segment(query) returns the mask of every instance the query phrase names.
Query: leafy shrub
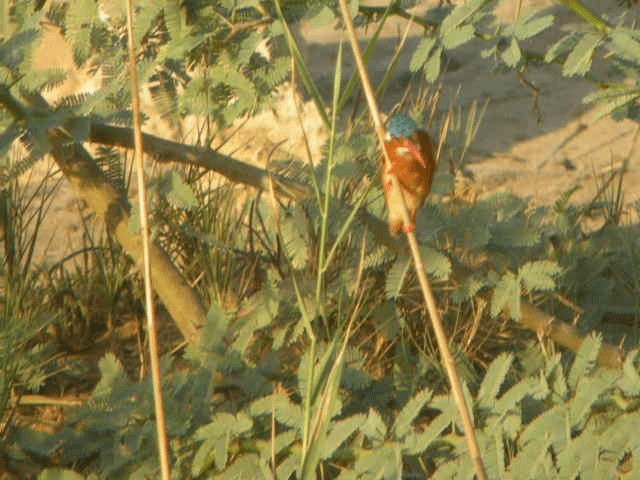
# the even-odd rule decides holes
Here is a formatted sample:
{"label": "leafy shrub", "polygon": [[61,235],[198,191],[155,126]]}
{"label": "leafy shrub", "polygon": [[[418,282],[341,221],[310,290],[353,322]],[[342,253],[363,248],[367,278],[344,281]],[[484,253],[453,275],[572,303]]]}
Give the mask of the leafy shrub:
{"label": "leafy shrub", "polygon": [[[290,59],[255,52],[259,44],[285,37],[303,84],[331,130],[322,159],[316,166],[287,157],[271,160],[266,193],[238,196],[236,189],[186,168],[158,178],[152,191],[156,239],[211,306],[199,341],[164,359],[166,405],[176,478],[312,478],[319,474],[329,478],[472,478],[472,467],[446,386],[407,256],[379,227],[384,208],[380,187],[374,183],[376,147],[370,131],[354,105],[353,125],[339,133],[343,110],[355,93],[357,77],[342,85],[342,48],[338,52],[331,108],[326,108],[287,25],[306,11],[320,21],[333,19],[334,6],[320,2],[198,1],[180,3],[167,0],[137,8],[141,79],[149,84],[156,108],[179,129],[186,116],[195,116],[202,134],[197,143],[209,147],[215,127],[224,127],[261,107],[289,73]],[[424,124],[441,125],[444,153],[433,194],[419,221],[425,228],[420,240],[466,388],[490,478],[607,478],[626,473],[638,447],[633,434],[640,391],[635,352],[629,353],[620,372],[594,366],[603,341],[638,340],[634,327],[607,328],[607,305],[621,299],[635,322],[638,262],[634,229],[617,225],[620,217],[612,214],[601,229],[587,229],[585,219],[596,207],[570,204],[571,190],[551,207],[533,207],[515,195],[497,194],[478,199],[456,195],[455,179],[465,172],[465,157],[481,116],[476,108],[439,118],[435,99],[422,91],[417,94],[432,107],[431,113],[412,107]],[[46,5],[18,2],[10,8],[15,30],[0,44],[2,151],[19,139],[30,149],[25,162],[5,172],[10,182],[48,153],[59,153],[60,136],[65,148],[87,142],[95,124],[128,124],[130,116],[125,61],[124,11],[91,1]],[[16,424],[5,431],[13,443],[7,457],[57,467],[42,472],[41,478],[80,478],[70,467],[92,478],[154,478],[157,468],[151,385],[132,381],[123,362],[110,352],[99,360],[100,379],[84,405],[68,410],[65,422],[54,435]],[[551,62],[562,63],[564,75],[586,75],[601,49],[622,71],[634,73],[639,62],[636,31],[622,26],[611,27],[575,2],[569,4],[588,21],[594,31],[572,30],[542,55],[528,50],[528,39],[555,25],[554,16],[523,13],[513,25],[503,25],[491,16],[491,2],[475,0],[456,7],[443,5],[417,21],[426,31],[409,64],[427,82],[435,82],[450,51],[474,39],[485,41],[484,55],[495,58],[498,67],[518,70]],[[29,59],[38,34],[35,26],[45,18],[61,27],[73,45],[76,63],[101,69],[106,76],[103,90],[62,100],[53,110],[37,94],[63,80],[61,72],[33,73]],[[575,301],[580,304],[581,329],[602,328],[604,336],[588,336],[573,358],[517,329],[525,305],[536,303],[568,323],[576,313]],[[636,118],[637,87],[634,76],[628,84],[598,83],[604,89],[586,98],[604,102],[607,113]],[[21,377],[12,374],[31,365],[31,333],[19,330],[3,351],[20,350],[19,359],[3,356],[3,409]],[[116,172],[109,178],[123,196],[127,183],[113,149],[98,152],[100,166]],[[385,21],[391,15],[402,15],[407,2],[393,2],[387,10],[359,5],[362,22]],[[311,194],[275,197],[277,179],[303,184]],[[129,264],[115,260],[102,278],[123,280]],[[123,282],[115,282],[104,292],[115,296]],[[81,296],[84,308],[95,305],[91,295]]]}

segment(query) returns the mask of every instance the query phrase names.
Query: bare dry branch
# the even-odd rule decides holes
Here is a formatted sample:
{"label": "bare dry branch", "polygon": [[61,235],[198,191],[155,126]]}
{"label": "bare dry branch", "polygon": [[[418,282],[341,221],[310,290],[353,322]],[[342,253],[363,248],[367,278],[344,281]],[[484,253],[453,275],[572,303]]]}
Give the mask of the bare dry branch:
{"label": "bare dry branch", "polygon": [[[113,233],[128,254],[139,264],[142,258],[141,236],[129,230],[130,206],[123,194],[116,189],[95,162],[89,153],[78,143],[70,143],[70,136],[61,128],[53,128],[46,133],[52,148],[50,153],[79,196],[83,198],[99,217],[103,219],[109,231]],[[186,340],[190,343],[199,343],[199,328],[206,320],[206,310],[198,294],[192,289],[164,251],[153,243],[150,247],[150,255],[156,278],[155,290],[177,325]],[[0,86],[0,106],[4,107],[18,122],[27,118],[26,108],[11,93],[6,87]],[[39,95],[32,94],[27,98],[30,106],[45,111],[50,108],[47,102]]]}
{"label": "bare dry branch", "polygon": [[[271,174],[266,170],[212,150],[204,149],[168,140],[149,134],[143,134],[144,152],[153,156],[157,161],[165,163],[173,162],[188,165],[193,165],[214,171],[224,176],[232,182],[245,184],[261,190],[269,190],[273,183],[277,194],[296,199],[312,194],[311,188],[304,184],[286,178],[282,176]],[[132,149],[134,144],[133,129],[108,125],[100,122],[92,121],[90,125],[89,142],[121,147]]]}

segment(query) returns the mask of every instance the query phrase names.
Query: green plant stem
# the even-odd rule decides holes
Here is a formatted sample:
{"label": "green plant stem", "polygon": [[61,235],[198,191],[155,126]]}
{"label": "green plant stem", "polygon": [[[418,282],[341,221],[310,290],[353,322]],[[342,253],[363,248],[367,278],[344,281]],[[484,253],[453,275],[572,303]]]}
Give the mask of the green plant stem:
{"label": "green plant stem", "polygon": [[[464,429],[465,436],[476,474],[479,480],[486,480],[486,474],[469,409],[467,405],[455,361],[451,353],[434,296],[429,282],[421,255],[419,246],[414,232],[406,232],[413,258],[416,272],[432,323],[441,355],[451,384],[453,397],[458,408]],[[387,165],[391,163],[384,145],[385,132],[381,121],[376,100],[366,67],[363,61],[354,26],[345,0],[339,0],[340,7],[361,79],[363,87],[380,145]],[[394,175],[390,175],[392,191],[390,195],[397,195],[400,201],[402,220],[405,225],[410,225],[410,220],[405,201],[397,179]]]}
{"label": "green plant stem", "polygon": [[305,61],[299,49],[293,33],[291,31],[282,11],[279,0],[274,2],[279,19],[282,22],[290,51],[298,67],[304,85],[312,99],[326,127],[330,129],[330,122],[326,112],[324,102],[312,78]]}
{"label": "green plant stem", "polygon": [[304,400],[304,410],[303,441],[302,450],[300,458],[300,471],[302,472],[306,463],[306,460],[310,444],[310,436],[312,409],[312,396],[311,394],[313,387],[315,373],[316,337],[312,337],[311,344],[309,348],[309,361],[307,374],[306,393]]}
{"label": "green plant stem", "polygon": [[316,289],[316,306],[323,311],[323,303],[321,299],[324,286],[324,277],[326,258],[325,258],[329,224],[331,201],[331,191],[332,175],[334,164],[334,155],[336,136],[336,127],[339,114],[339,109],[340,87],[342,76],[342,43],[340,43],[336,63],[336,68],[334,80],[331,123],[324,189],[324,201],[321,210],[321,220]]}
{"label": "green plant stem", "polygon": [[316,337],[313,331],[313,327],[304,302],[304,299],[300,291],[295,275],[292,270],[291,278],[299,308],[301,313],[304,327],[310,339],[309,354],[309,365],[308,365],[306,389],[307,394],[304,398],[303,407],[304,422],[303,429],[302,450],[300,464],[300,472],[304,466],[309,445],[309,435],[311,420],[311,394],[315,373],[315,365]]}
{"label": "green plant stem", "polygon": [[[367,62],[375,50],[381,32],[391,12],[391,5],[383,10],[384,12],[376,30],[372,36],[365,49],[364,56],[365,63]],[[339,103],[339,109],[341,110],[352,96],[358,84],[358,73],[356,69],[352,74],[344,90],[344,93]]]}
{"label": "green plant stem", "polygon": [[296,64],[294,60],[292,60],[291,77],[291,88],[292,98],[295,108],[297,121],[303,137],[308,169],[312,184],[315,194],[318,208],[321,208],[322,196],[317,174],[314,167],[313,158],[311,151],[309,139],[305,129],[303,115],[303,110],[301,106],[302,102],[298,94],[296,75]]}
{"label": "green plant stem", "polygon": [[412,24],[414,19],[411,17],[407,23],[407,26],[399,44],[398,45],[391,60],[388,65],[386,70],[375,92],[376,99],[378,99],[390,81],[400,58],[400,55],[403,49],[406,44],[410,30]]}
{"label": "green plant stem", "polygon": [[606,34],[610,33],[611,26],[603,19],[590,9],[583,3],[579,0],[556,0],[567,7],[598,30]]}

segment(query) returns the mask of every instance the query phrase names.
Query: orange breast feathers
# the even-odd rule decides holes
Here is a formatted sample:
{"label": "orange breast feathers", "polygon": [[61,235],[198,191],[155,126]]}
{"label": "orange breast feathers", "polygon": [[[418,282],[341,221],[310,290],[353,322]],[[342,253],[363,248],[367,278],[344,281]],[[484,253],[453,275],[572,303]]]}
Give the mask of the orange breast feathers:
{"label": "orange breast feathers", "polygon": [[[404,230],[405,232],[414,231],[416,227],[416,217],[418,209],[422,206],[431,188],[435,167],[435,159],[433,143],[428,133],[422,130],[416,130],[408,137],[402,136],[398,137],[388,134],[385,140],[385,148],[391,161],[391,166],[386,165],[383,156],[382,171],[382,179],[386,201],[388,208],[390,229],[392,233],[397,234]],[[400,201],[397,195],[391,195],[391,183],[390,174],[395,174],[402,191],[411,221],[409,225],[403,225]]]}

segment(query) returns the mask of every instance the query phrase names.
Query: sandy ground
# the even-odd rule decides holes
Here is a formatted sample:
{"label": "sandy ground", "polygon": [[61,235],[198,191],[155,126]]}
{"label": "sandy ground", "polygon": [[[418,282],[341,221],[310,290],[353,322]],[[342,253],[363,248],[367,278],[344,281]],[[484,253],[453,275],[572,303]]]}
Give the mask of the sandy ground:
{"label": "sandy ground", "polygon": [[[489,101],[484,119],[471,152],[469,169],[474,175],[473,188],[481,195],[500,190],[531,198],[534,204],[548,204],[554,202],[560,194],[575,184],[583,186],[574,196],[575,201],[586,201],[592,197],[608,174],[628,159],[628,170],[624,178],[626,221],[637,221],[633,205],[640,200],[640,154],[631,147],[638,126],[631,121],[617,122],[608,118],[594,120],[598,110],[582,103],[582,98],[594,88],[584,80],[563,78],[559,66],[534,69],[524,75],[539,91],[539,112],[534,111],[534,98],[532,90],[521,84],[515,74],[494,72],[491,62],[479,57],[479,41],[452,52],[454,67],[441,76],[444,95],[439,107],[443,113],[459,91],[458,102],[467,107],[473,102]],[[280,153],[288,153],[303,158],[304,149],[290,88],[284,86],[273,108],[254,116],[221,150],[240,159],[261,164],[277,144]],[[317,28],[307,23],[298,27],[296,31],[314,77],[320,84],[324,98],[329,98],[338,43],[343,36],[331,27]],[[78,244],[78,219],[73,192],[63,185],[47,218],[43,240],[50,236],[55,237],[48,249],[41,248],[40,254],[51,261]],[[72,70],[68,82],[47,95],[51,98],[95,88],[100,80],[88,78],[82,71],[73,70],[70,49],[53,29],[45,37],[36,63],[44,67],[61,66]],[[380,79],[397,46],[406,23],[403,19],[389,22],[369,67],[375,81]],[[421,31],[415,28],[410,31],[407,48],[400,59],[395,78],[383,100],[383,109],[388,110],[399,100],[407,78],[410,54],[420,39]],[[326,135],[318,114],[311,102],[303,106],[305,126],[316,159]],[[544,0],[523,1],[523,9],[531,6],[547,8],[560,19],[574,21],[573,13]],[[590,5],[595,11],[615,16],[616,2],[597,0]],[[502,1],[496,10],[500,17],[508,20],[514,18],[515,1]],[[144,130],[166,137],[168,129],[155,117]],[[557,33],[534,41],[532,47],[540,51]],[[345,73],[349,75],[355,65],[346,48]],[[422,2],[412,11],[419,15],[424,13],[430,2]],[[363,40],[372,33],[362,33]],[[380,5],[386,2],[367,2]]]}

